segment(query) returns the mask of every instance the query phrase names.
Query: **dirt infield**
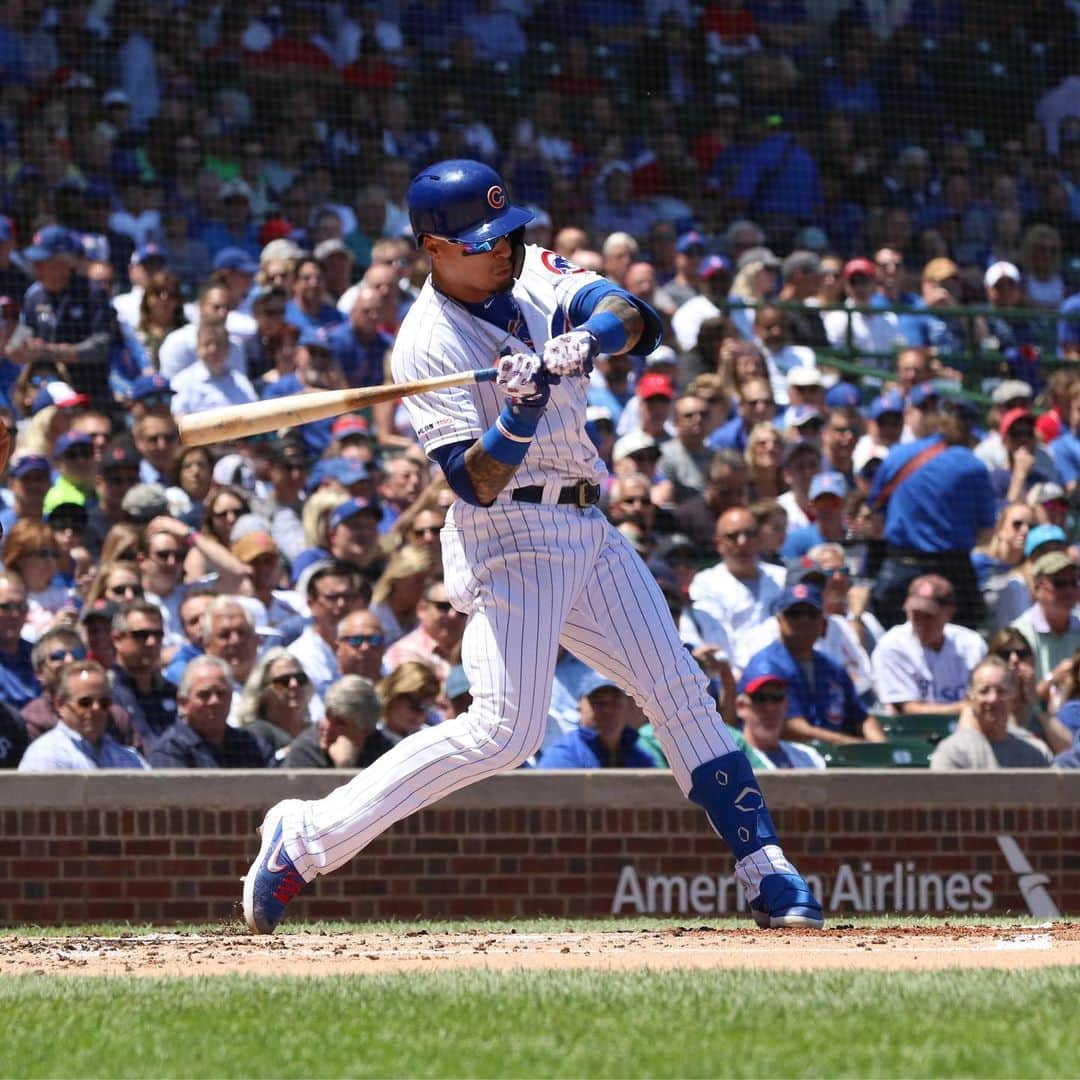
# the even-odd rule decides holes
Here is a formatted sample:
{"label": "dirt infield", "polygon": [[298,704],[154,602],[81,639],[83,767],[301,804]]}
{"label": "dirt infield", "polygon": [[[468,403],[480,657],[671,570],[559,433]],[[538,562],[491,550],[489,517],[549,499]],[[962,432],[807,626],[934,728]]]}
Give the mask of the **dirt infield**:
{"label": "dirt infield", "polygon": [[694,927],[595,932],[519,933],[507,929],[444,933],[404,930],[394,933],[299,933],[259,939],[231,926],[199,933],[128,934],[115,937],[0,938],[0,975],[42,974],[172,976],[246,974],[311,976],[476,969],[499,970],[528,969],[803,969],[925,970],[953,967],[1024,968],[1080,964],[1080,924],[884,926],[865,927],[836,921],[822,931],[760,931],[750,928]]}

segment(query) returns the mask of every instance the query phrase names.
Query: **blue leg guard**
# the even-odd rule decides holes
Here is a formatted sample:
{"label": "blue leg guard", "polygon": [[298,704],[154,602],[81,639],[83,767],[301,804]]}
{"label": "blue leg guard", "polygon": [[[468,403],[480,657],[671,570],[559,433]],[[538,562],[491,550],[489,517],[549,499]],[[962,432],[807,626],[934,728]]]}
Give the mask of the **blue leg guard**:
{"label": "blue leg guard", "polygon": [[778,838],[759,785],[746,756],[741,750],[736,750],[697,767],[691,774],[690,800],[703,807],[713,827],[730,846],[737,859],[741,859],[769,844],[779,844]]}
{"label": "blue leg guard", "polygon": [[[714,829],[727,841],[737,860],[742,860],[770,845],[775,845],[779,856],[779,841],[762,792],[745,754],[736,750],[697,767],[691,775],[690,800],[703,807]],[[761,876],[757,895],[750,898],[751,913],[762,928],[795,927],[820,928],[824,925],[822,909],[805,881],[787,861],[782,861],[792,872],[770,872]]]}

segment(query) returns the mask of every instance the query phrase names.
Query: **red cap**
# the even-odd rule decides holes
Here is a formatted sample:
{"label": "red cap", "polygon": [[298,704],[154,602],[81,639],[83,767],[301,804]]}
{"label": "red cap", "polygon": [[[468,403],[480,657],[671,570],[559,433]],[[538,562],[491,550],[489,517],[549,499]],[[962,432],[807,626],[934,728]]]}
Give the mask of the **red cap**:
{"label": "red cap", "polygon": [[336,419],[331,428],[332,438],[339,439],[352,435],[369,435],[369,429],[368,423],[364,418],[355,415],[346,415]]}
{"label": "red cap", "polygon": [[654,372],[648,372],[640,380],[637,387],[637,397],[643,400],[656,396],[661,396],[672,400],[675,395],[673,383],[669,376]]}
{"label": "red cap", "polygon": [[785,680],[776,674],[766,673],[752,679],[742,687],[742,692],[749,694],[753,694],[763,687],[770,684],[778,684],[782,686],[786,686]]}
{"label": "red cap", "polygon": [[1031,419],[1033,415],[1026,407],[1016,407],[1007,411],[1002,417],[999,424],[999,434],[1004,436],[1017,421],[1023,419]]}
{"label": "red cap", "polygon": [[258,234],[259,246],[264,247],[274,240],[289,237],[296,228],[284,218],[275,217],[267,220],[260,228]]}
{"label": "red cap", "polygon": [[848,261],[843,268],[842,274],[844,279],[849,279],[854,275],[859,273],[868,275],[873,279],[876,275],[876,266],[872,261],[866,258],[855,258]]}

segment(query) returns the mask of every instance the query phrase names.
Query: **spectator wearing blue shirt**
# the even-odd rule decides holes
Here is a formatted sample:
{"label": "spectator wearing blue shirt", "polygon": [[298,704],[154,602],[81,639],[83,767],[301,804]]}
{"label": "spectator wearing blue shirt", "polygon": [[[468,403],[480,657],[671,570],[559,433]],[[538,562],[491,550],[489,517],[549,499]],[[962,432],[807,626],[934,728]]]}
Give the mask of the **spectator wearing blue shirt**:
{"label": "spectator wearing blue shirt", "polygon": [[[197,237],[214,257],[226,251],[242,251],[253,261],[257,261],[261,251],[258,235],[258,229],[251,216],[251,204],[255,196],[250,187],[243,179],[237,177],[222,183],[218,195],[223,208],[222,219],[209,222],[199,232]],[[214,269],[219,269],[215,261]]]}
{"label": "spectator wearing blue shirt", "polygon": [[749,432],[757,423],[770,423],[775,421],[776,407],[771,385],[768,379],[755,377],[747,380],[739,387],[738,394],[737,415],[720,426],[707,437],[706,444],[710,450],[732,449],[742,453],[746,450]]}
{"label": "spectator wearing blue shirt", "polygon": [[32,665],[30,642],[23,640],[21,635],[29,610],[26,585],[18,575],[10,570],[0,570],[0,699],[19,710],[40,694],[41,687]]}
{"label": "spectator wearing blue shirt", "polygon": [[811,549],[821,543],[842,543],[845,534],[844,517],[844,507],[849,491],[849,486],[843,475],[835,471],[826,471],[815,475],[809,486],[809,499],[814,515],[813,522],[789,531],[781,551],[782,557],[788,561],[799,559]]}
{"label": "spectator wearing blue shirt", "polygon": [[42,358],[65,362],[69,367],[73,385],[80,392],[89,395],[96,407],[108,409],[113,405],[108,381],[111,346],[117,335],[116,316],[107,293],[101,286],[75,270],[83,254],[82,246],[70,231],[60,225],[49,225],[40,230],[23,255],[33,265],[36,281],[27,291],[22,302],[23,320],[33,336],[24,345],[25,361]]}
{"label": "spectator wearing blue shirt", "polygon": [[[325,336],[313,328],[301,332],[295,356],[296,371],[264,386],[263,397],[268,399],[296,393],[306,389],[330,390],[344,388],[346,384],[344,372],[333,354]],[[300,435],[311,459],[319,459],[333,440],[332,430],[333,418],[301,424]]]}
{"label": "spectator wearing blue shirt", "polygon": [[975,630],[984,616],[984,605],[970,557],[973,547],[988,542],[996,519],[994,491],[987,468],[969,448],[975,416],[974,406],[959,397],[944,403],[939,420],[939,433],[894,447],[876,472],[868,499],[874,509],[885,512],[886,555],[873,590],[874,612],[887,630],[905,620],[903,609],[910,581],[925,574],[941,574],[953,583],[957,599],[956,622]]}
{"label": "spectator wearing blue shirt", "polygon": [[305,331],[329,330],[344,320],[344,315],[335,305],[329,302],[324,289],[323,271],[319,261],[312,256],[307,256],[297,261],[292,297],[286,305],[285,320],[298,328],[303,336]]}
{"label": "spectator wearing blue shirt", "polygon": [[786,588],[778,603],[777,616],[780,638],[750,657],[742,677],[748,686],[768,675],[780,678],[788,688],[787,717],[783,730],[784,737],[794,741],[822,741],[837,745],[866,741],[884,741],[885,737],[876,719],[867,714],[849,677],[842,667],[814,646],[826,629],[823,598],[820,589],[811,584],[801,583]]}
{"label": "spectator wearing blue shirt", "polygon": [[568,733],[544,750],[538,765],[540,769],[653,768],[657,761],[639,744],[638,731],[626,722],[630,699],[615,683],[590,669],[577,687],[581,717],[580,727]]}
{"label": "spectator wearing blue shirt", "polygon": [[775,130],[778,118],[771,116],[764,118],[760,128],[760,141],[744,152],[739,171],[731,194],[735,212],[748,215],[756,221],[773,220],[796,223],[820,219],[823,208],[823,198],[818,170],[813,158],[799,143],[794,134]]}
{"label": "spectator wearing blue shirt", "polygon": [[97,661],[84,660],[71,662],[60,673],[54,697],[60,722],[29,745],[19,765],[19,771],[28,772],[105,769],[147,769],[147,764],[136,751],[117,742],[106,730],[111,716],[112,701],[106,670]]}
{"label": "spectator wearing blue shirt", "polygon": [[384,382],[385,362],[388,351],[393,347],[393,338],[379,327],[381,298],[376,290],[367,286],[360,286],[347,320],[332,328],[326,335],[326,344],[341,367],[348,385],[352,387],[375,386]]}

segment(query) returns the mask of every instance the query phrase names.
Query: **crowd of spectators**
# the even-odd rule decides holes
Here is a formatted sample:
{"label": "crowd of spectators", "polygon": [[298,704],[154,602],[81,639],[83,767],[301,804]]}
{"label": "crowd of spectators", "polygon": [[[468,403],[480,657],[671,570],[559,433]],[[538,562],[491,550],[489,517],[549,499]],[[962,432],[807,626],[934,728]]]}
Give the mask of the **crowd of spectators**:
{"label": "crowd of spectators", "polygon": [[[0,766],[51,768],[364,767],[409,733],[468,708],[469,689],[457,660],[465,623],[442,586],[439,536],[454,496],[421,451],[397,404],[227,445],[181,447],[176,417],[224,404],[388,380],[388,351],[428,268],[409,234],[405,195],[411,174],[434,159],[467,155],[493,163],[535,215],[525,237],[647,299],[663,316],[666,342],[643,361],[601,356],[591,379],[588,429],[610,471],[603,507],[654,570],[682,636],[757,768],[822,767],[821,749],[882,740],[887,716],[954,713],[957,729],[934,753],[933,768],[1077,765],[1080,703],[1080,617],[1073,495],[1080,475],[1080,194],[1080,93],[1077,15],[1068,3],[799,0],[603,0],[591,5],[480,0],[305,4],[19,1],[0,14],[0,413],[16,444],[0,489]],[[558,665],[539,768],[664,765],[657,742],[632,699],[566,652]]]}

